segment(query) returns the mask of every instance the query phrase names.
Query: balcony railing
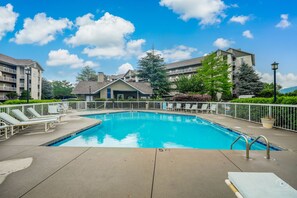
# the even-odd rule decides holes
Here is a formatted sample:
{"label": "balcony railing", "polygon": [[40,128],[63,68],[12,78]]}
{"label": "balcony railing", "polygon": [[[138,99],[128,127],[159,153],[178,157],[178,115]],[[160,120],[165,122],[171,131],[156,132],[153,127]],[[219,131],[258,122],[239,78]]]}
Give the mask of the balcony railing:
{"label": "balcony railing", "polygon": [[16,74],[16,70],[14,69],[9,68],[1,66],[0,67],[0,71],[3,71],[4,72]]}
{"label": "balcony railing", "polygon": [[0,76],[0,81],[3,81],[16,83],[16,79],[14,78],[6,77]]}
{"label": "balcony railing", "polygon": [[10,87],[0,86],[0,90],[3,91],[16,91],[16,87]]}
{"label": "balcony railing", "polygon": [[174,75],[178,74],[191,73],[196,72],[197,68],[190,68],[186,69],[172,70],[167,72],[168,75]]}

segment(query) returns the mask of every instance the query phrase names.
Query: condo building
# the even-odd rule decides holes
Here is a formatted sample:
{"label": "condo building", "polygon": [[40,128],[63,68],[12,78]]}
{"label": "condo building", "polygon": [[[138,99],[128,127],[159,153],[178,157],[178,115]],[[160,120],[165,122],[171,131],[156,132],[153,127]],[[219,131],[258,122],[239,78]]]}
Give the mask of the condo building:
{"label": "condo building", "polygon": [[[232,89],[232,91],[233,95],[237,95],[237,89],[236,84],[237,80],[235,75],[238,71],[241,65],[246,64],[251,67],[255,66],[255,55],[251,53],[243,51],[240,49],[236,49],[230,48],[227,50],[217,50],[215,53],[219,56],[223,56],[227,61],[227,62],[230,66],[229,70],[230,72],[229,78],[230,80],[234,85]],[[202,66],[202,62],[204,58],[205,57],[197,57],[199,58],[195,58],[187,60],[171,63],[166,65],[165,68],[167,72],[168,76],[170,82],[173,82],[181,76],[187,76],[189,77],[197,73],[198,68]],[[175,95],[179,92],[173,90],[177,87],[173,83],[172,87],[173,91],[172,90],[171,95]]]}
{"label": "condo building", "polygon": [[[29,90],[31,94],[31,98],[36,99],[41,99],[41,91],[42,75],[43,69],[39,63],[35,61],[27,59],[17,59],[1,54],[0,55],[0,100],[3,101],[8,99],[7,95],[12,92],[16,92],[19,96],[25,90],[27,90],[27,82],[29,82]],[[29,72],[29,75],[26,74],[26,71]]]}

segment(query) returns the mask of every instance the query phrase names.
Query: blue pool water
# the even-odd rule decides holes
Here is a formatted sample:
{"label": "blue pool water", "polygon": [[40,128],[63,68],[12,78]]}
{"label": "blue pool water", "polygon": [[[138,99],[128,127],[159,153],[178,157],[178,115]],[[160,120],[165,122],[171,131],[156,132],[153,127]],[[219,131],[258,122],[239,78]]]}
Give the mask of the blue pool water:
{"label": "blue pool water", "polygon": [[[116,113],[92,115],[89,115],[85,117],[102,120],[102,124],[95,126],[77,134],[64,139],[50,145],[51,146],[92,147],[119,147],[142,148],[187,148],[210,149],[230,149],[230,146],[235,139],[239,136],[239,134],[195,116],[191,116],[168,114],[145,112],[124,112],[120,113]],[[234,149],[241,150],[245,150],[245,142],[241,140],[235,144]],[[252,148],[255,150],[265,150],[266,146],[260,143],[255,143]]]}

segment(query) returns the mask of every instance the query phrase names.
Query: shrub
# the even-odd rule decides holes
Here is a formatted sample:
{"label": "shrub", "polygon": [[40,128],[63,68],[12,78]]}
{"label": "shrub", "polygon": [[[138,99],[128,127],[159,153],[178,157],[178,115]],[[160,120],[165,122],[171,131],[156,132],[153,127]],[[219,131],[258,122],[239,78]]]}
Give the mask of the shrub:
{"label": "shrub", "polygon": [[[3,103],[5,105],[20,104],[26,104],[27,102],[27,100],[8,100]],[[62,101],[57,99],[54,99],[50,100],[30,100],[29,103],[47,103],[56,102],[60,102]]]}
{"label": "shrub", "polygon": [[106,99],[104,98],[95,98],[95,101],[106,101]]}
{"label": "shrub", "polygon": [[204,102],[209,101],[211,100],[211,96],[205,94],[205,95],[196,94],[190,95],[182,94],[184,95],[178,95],[173,97],[173,101],[191,101]]}
{"label": "shrub", "polygon": [[[231,101],[231,102],[238,103],[256,103],[269,104],[273,104],[273,98],[243,98],[241,99],[236,99]],[[297,96],[279,96],[281,97],[277,97],[277,99],[276,104],[297,104]]]}

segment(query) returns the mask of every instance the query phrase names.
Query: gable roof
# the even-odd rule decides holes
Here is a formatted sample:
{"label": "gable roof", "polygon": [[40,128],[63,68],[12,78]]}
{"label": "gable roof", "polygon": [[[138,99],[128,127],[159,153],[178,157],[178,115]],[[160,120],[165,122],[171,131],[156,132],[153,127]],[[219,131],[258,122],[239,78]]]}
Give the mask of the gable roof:
{"label": "gable roof", "polygon": [[150,85],[150,83],[140,82],[128,82],[124,81],[121,79],[117,79],[117,80],[110,82],[105,82],[87,81],[82,81],[78,83],[74,89],[73,88],[72,94],[78,94],[76,95],[85,94],[89,94],[90,92],[89,88],[91,87],[91,93],[94,94],[107,87],[119,81],[120,81],[126,84],[140,92],[144,94],[153,94],[153,91]]}
{"label": "gable roof", "polygon": [[166,70],[167,69],[171,69],[183,66],[199,65],[201,64],[203,59],[205,58],[203,57],[197,57],[199,58],[188,59],[190,60],[185,60],[181,61],[168,64],[165,65]]}
{"label": "gable roof", "polygon": [[37,67],[38,66],[43,72],[44,70],[38,62],[28,59],[16,59],[12,57],[2,54],[0,54],[0,62],[8,64],[14,66],[23,66],[23,67],[31,65],[34,63],[36,63]]}

